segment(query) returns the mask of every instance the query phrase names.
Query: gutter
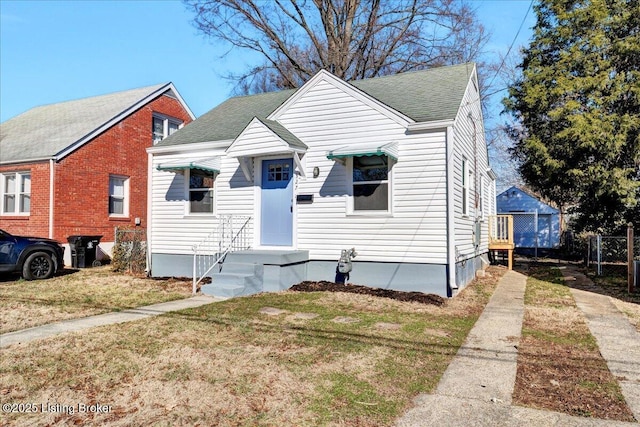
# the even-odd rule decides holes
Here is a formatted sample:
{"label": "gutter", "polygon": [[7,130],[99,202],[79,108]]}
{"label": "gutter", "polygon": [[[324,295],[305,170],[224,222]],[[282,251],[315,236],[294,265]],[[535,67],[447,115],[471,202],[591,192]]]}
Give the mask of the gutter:
{"label": "gutter", "polygon": [[54,156],[49,156],[45,157],[27,159],[24,159],[12,161],[0,161],[0,166],[17,165],[25,163],[38,163],[48,161],[55,161],[58,159]]}
{"label": "gutter", "polygon": [[223,140],[221,141],[207,141],[199,142],[161,146],[153,146],[146,149],[147,153],[156,154],[168,154],[189,153],[195,151],[202,151],[212,149],[227,148],[234,140]]}
{"label": "gutter", "polygon": [[147,244],[146,252],[147,260],[147,269],[146,273],[148,277],[152,276],[152,223],[153,185],[153,154],[148,152],[147,167],[148,165],[147,176],[147,216],[146,214],[147,222],[147,234],[146,232]]}

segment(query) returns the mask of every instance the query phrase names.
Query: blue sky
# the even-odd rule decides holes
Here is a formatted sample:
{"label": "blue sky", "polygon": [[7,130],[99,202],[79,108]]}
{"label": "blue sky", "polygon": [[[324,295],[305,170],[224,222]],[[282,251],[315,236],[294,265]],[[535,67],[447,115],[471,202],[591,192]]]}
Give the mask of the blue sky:
{"label": "blue sky", "polygon": [[[191,22],[193,16],[181,2],[166,0],[60,1],[0,0],[0,123],[36,106],[93,96],[170,81],[171,80],[196,116],[200,116],[229,97],[233,87],[223,76],[246,69],[256,59],[241,52],[230,52],[225,59],[219,59],[221,50],[197,33]],[[494,34],[487,50],[494,54],[506,53],[529,7],[530,0],[477,0],[472,3],[477,7],[480,21]],[[524,45],[530,37],[535,18],[531,10],[515,46]]]}

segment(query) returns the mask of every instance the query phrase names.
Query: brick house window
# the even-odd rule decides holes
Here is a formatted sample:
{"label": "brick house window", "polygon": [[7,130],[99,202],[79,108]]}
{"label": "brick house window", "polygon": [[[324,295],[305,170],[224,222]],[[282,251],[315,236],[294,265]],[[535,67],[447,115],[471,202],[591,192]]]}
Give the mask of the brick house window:
{"label": "brick house window", "polygon": [[203,214],[212,213],[214,212],[214,188],[215,174],[211,172],[194,169],[189,171],[189,213]]}
{"label": "brick house window", "polygon": [[111,175],[109,178],[109,216],[118,216],[125,217],[129,215],[129,177]]}
{"label": "brick house window", "polygon": [[172,118],[165,116],[154,114],[152,121],[153,144],[156,144],[182,127],[183,122],[177,119]]}
{"label": "brick house window", "polygon": [[2,209],[1,213],[7,215],[24,215],[30,213],[31,179],[31,172],[13,172],[1,174]]}

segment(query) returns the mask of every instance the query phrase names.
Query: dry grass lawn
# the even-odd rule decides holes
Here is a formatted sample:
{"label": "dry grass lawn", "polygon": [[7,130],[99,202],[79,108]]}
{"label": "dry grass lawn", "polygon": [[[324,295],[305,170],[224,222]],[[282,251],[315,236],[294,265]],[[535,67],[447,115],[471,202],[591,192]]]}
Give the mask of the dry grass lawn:
{"label": "dry grass lawn", "polygon": [[96,268],[76,270],[66,270],[61,274],[51,279],[38,281],[27,281],[13,277],[4,277],[0,279],[0,334],[58,321],[120,310],[187,297],[191,294],[191,281],[174,279],[158,280],[132,276],[113,272],[109,265]]}
{"label": "dry grass lawn", "polygon": [[[4,349],[0,367],[0,399],[5,403],[59,404],[65,411],[31,414],[3,414],[6,422],[15,425],[100,425],[115,426],[146,425],[209,426],[387,426],[411,405],[411,399],[419,393],[432,391],[486,304],[504,270],[492,269],[493,275],[467,287],[461,294],[441,307],[355,294],[282,292],[239,298],[145,320],[95,329],[89,332],[62,336]],[[79,403],[110,405],[109,413],[77,413]]]}
{"label": "dry grass lawn", "polygon": [[597,285],[600,292],[611,297],[612,303],[624,314],[640,333],[640,289],[636,289],[635,293],[628,293],[628,287],[626,274],[605,276],[597,276],[592,273],[588,275],[592,281]]}
{"label": "dry grass lawn", "polygon": [[522,337],[518,349],[518,366],[513,400],[516,404],[567,413],[573,415],[624,421],[634,421],[633,415],[626,404],[617,381],[610,371],[600,353],[595,339],[590,333],[583,314],[577,307],[568,287],[563,285],[561,273],[557,269],[546,267],[531,267],[527,273],[530,277],[527,282]]}

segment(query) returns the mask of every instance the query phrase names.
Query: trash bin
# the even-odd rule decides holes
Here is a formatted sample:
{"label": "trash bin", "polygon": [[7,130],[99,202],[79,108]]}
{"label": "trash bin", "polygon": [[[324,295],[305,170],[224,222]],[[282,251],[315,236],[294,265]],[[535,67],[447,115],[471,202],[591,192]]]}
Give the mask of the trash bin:
{"label": "trash bin", "polygon": [[96,249],[102,236],[93,236],[75,235],[67,237],[70,247],[73,268],[84,268],[94,266],[99,266],[100,262],[96,260]]}

